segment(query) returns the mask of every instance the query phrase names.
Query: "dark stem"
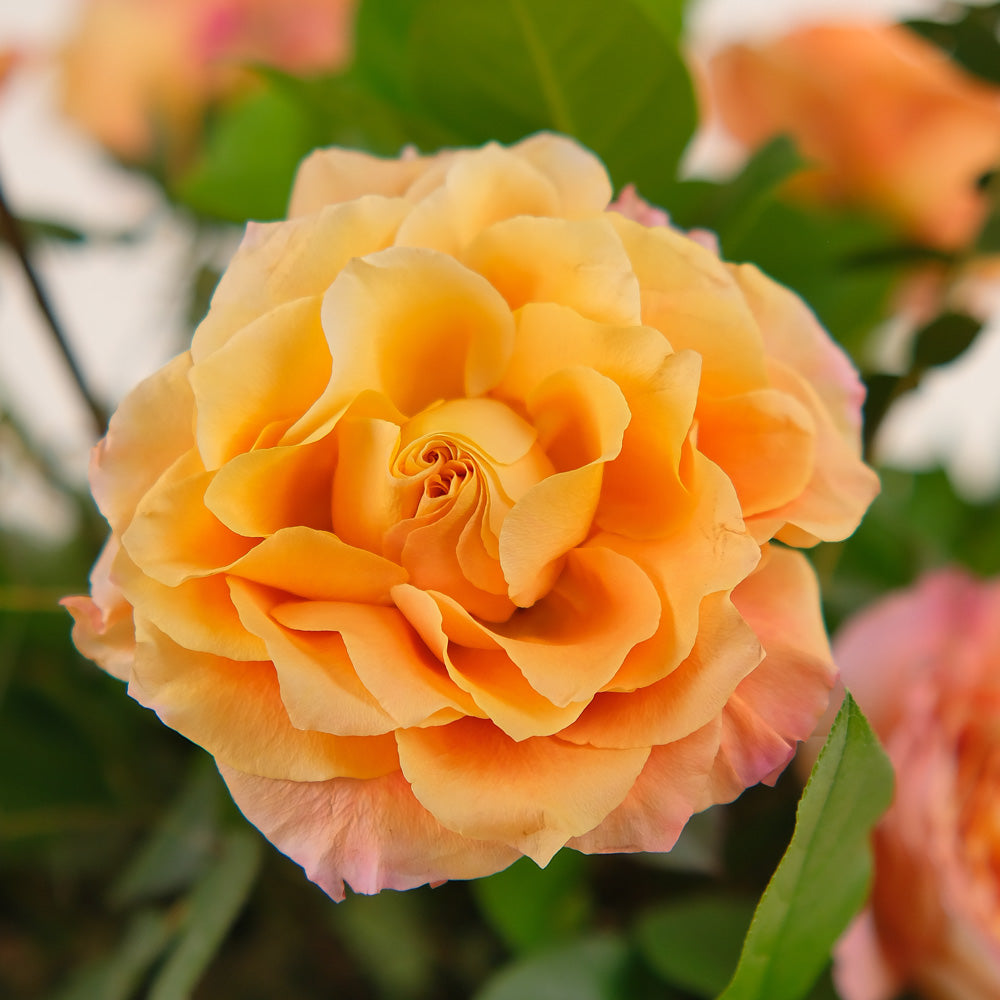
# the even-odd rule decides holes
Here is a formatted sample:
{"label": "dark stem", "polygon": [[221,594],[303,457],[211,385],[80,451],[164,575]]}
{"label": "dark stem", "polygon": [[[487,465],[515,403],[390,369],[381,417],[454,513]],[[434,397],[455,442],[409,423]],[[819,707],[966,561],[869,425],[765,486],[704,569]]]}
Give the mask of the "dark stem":
{"label": "dark stem", "polygon": [[39,309],[67,365],[93,421],[98,436],[103,435],[107,426],[108,414],[92,392],[80,367],[69,346],[36,271],[31,263],[26,242],[19,221],[9,208],[0,185],[0,237],[11,247],[30,286]]}

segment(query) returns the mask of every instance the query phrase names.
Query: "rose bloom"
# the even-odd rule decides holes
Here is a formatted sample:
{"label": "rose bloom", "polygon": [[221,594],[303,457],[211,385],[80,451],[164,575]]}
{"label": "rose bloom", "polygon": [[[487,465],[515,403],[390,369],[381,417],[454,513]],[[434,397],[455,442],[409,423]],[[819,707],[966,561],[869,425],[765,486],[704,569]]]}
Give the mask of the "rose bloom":
{"label": "rose bloom", "polygon": [[887,1000],[907,988],[930,1000],[982,1000],[1000,996],[1000,613],[1000,582],[981,583],[958,571],[942,571],[927,576],[911,589],[888,597],[860,613],[842,629],[833,648],[844,678],[883,742],[896,771],[896,800],[874,832],[875,877],[869,905],[838,945],[835,970],[837,984],[845,1000]]}
{"label": "rose bloom", "polygon": [[211,752],[242,811],[334,898],[346,882],[362,893],[493,873],[525,854],[543,866],[565,844],[584,852],[667,851],[692,813],[777,774],[824,709],[834,676],[813,573],[795,546],[849,535],[878,488],[875,475],[858,459],[860,385],[850,364],[799,299],[749,265],[733,266],[677,231],[608,210],[612,187],[600,161],[568,139],[543,133],[516,144],[386,160],[337,148],[314,152],[298,170],[288,221],[249,226],[190,348],[127,396],[93,455],[91,485],[113,533],[92,575],[92,597],[69,598],[76,643],[167,723]]}
{"label": "rose bloom", "polygon": [[974,239],[988,212],[988,199],[977,187],[977,179],[1000,164],[1000,89],[968,74],[933,45],[901,26],[845,23],[810,26],[758,45],[738,44],[718,52],[707,65],[707,102],[727,130],[746,145],[756,147],[783,132],[795,138],[805,156],[816,164],[792,183],[802,195],[828,202],[860,205],[891,220],[909,237],[941,249],[959,249]]}
{"label": "rose bloom", "polygon": [[253,81],[241,66],[260,61],[296,73],[336,69],[348,58],[354,0],[85,0],[77,27],[62,54],[62,102],[65,111],[111,151],[125,160],[143,161],[159,154],[174,164],[189,155],[207,106],[246,89]]}

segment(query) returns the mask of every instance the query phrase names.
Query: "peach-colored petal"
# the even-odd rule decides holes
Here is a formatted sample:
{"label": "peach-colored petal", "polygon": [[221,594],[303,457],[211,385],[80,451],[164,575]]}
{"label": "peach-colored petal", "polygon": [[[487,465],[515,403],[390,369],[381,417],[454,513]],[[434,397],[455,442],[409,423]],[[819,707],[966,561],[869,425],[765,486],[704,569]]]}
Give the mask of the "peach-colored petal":
{"label": "peach-colored petal", "polygon": [[403,413],[414,414],[436,400],[481,395],[497,384],[510,355],[514,332],[510,310],[490,284],[446,255],[419,248],[395,247],[351,261],[333,282],[323,301],[322,320],[330,346],[336,376],[302,426],[318,423],[347,404],[359,391],[375,388],[384,393]]}
{"label": "peach-colored petal", "polygon": [[576,221],[535,217],[519,217],[500,222],[484,230],[469,246],[462,259],[491,282],[506,299],[512,310],[528,304],[549,302],[569,306],[582,316],[600,323],[639,325],[639,286],[615,231],[605,218]]}
{"label": "peach-colored petal", "polygon": [[[430,648],[445,665],[451,678],[458,687],[469,694],[483,714],[512,739],[517,740],[555,734],[575,720],[587,702],[580,701],[558,706],[536,691],[491,634],[471,619],[464,608],[444,595],[429,593],[404,584],[393,592],[397,605]],[[473,646],[467,640],[469,631],[472,637]]]}
{"label": "peach-colored petal", "polygon": [[717,719],[688,736],[661,746],[654,746],[642,771],[623,802],[617,807],[593,830],[568,842],[568,846],[589,853],[668,851],[672,848],[689,818],[706,804],[706,776],[718,747],[719,725]]}
{"label": "peach-colored petal", "polygon": [[676,350],[692,349],[702,356],[704,391],[712,395],[728,395],[763,387],[766,383],[763,361],[761,332],[742,290],[718,256],[679,233],[663,227],[648,228],[616,214],[612,218],[640,283],[642,302],[642,322],[659,329]]}
{"label": "peach-colored petal", "polygon": [[235,456],[251,449],[267,426],[277,424],[291,425],[318,397],[329,381],[330,357],[320,319],[320,297],[297,299],[279,306],[243,328],[216,351],[194,365],[189,375],[198,409],[197,436],[199,450],[206,469],[216,469]]}
{"label": "peach-colored petal", "polygon": [[90,574],[92,597],[80,596],[67,597],[60,602],[70,613],[74,620],[72,636],[74,643],[82,654],[95,661],[100,667],[121,680],[128,680],[134,658],[135,638],[131,607],[111,579],[111,568],[118,551],[117,540],[112,536],[105,545]]}
{"label": "peach-colored petal", "polygon": [[468,837],[504,842],[543,865],[572,837],[593,829],[623,800],[649,756],[649,749],[607,750],[569,744],[551,736],[514,742],[488,722],[469,718],[442,727],[400,730],[397,735],[402,770],[419,802],[449,829]]}
{"label": "peach-colored petal", "polygon": [[712,595],[703,602],[697,639],[691,653],[675,668],[666,667],[664,678],[634,690],[609,690],[596,695],[578,720],[561,734],[565,739],[584,744],[611,747],[635,747],[666,744],[683,739],[718,717],[741,681],[760,663],[762,652],[757,638],[725,595]]}
{"label": "peach-colored petal", "polygon": [[220,763],[220,770],[240,810],[281,850],[305,868],[307,875],[335,900],[344,900],[346,883],[356,892],[373,894],[385,889],[403,890],[448,879],[480,877],[504,869],[521,855],[507,844],[471,839],[445,828],[418,803],[401,773],[361,781],[341,778],[322,782],[279,781],[253,776]]}
{"label": "peach-colored petal", "polygon": [[513,149],[507,150],[494,143],[485,145],[479,157],[458,157],[441,186],[418,202],[400,227],[396,245],[429,247],[459,257],[467,244],[484,229],[497,222],[516,216],[550,216],[558,212],[559,196],[555,184]]}
{"label": "peach-colored petal", "polygon": [[314,218],[273,223],[249,223],[242,242],[213,293],[211,309],[194,334],[191,354],[199,363],[222,347],[233,335],[279,306],[323,294],[343,267],[352,259],[389,247],[405,211],[405,201],[371,195],[343,204],[321,208]]}
{"label": "peach-colored petal", "polygon": [[244,627],[264,641],[267,655],[273,662],[282,701],[291,722],[297,729],[351,736],[367,736],[387,733],[395,729],[395,721],[361,683],[341,636],[336,633],[295,631],[284,627],[275,621],[271,613],[282,600],[281,594],[231,577],[228,584]]}
{"label": "peach-colored petal", "polygon": [[391,736],[336,736],[293,728],[282,702],[274,666],[268,662],[241,662],[183,649],[146,621],[136,620],[136,656],[128,691],[140,703],[154,710],[164,722],[224,762],[252,774],[301,781],[313,781],[336,777],[376,777],[396,770],[396,753]]}
{"label": "peach-colored petal", "polygon": [[698,449],[719,465],[734,483],[745,518],[783,506],[799,497],[811,478],[815,462],[814,423],[808,410],[791,395],[773,390],[759,390],[724,399],[707,398],[700,403],[698,413]]}
{"label": "peach-colored petal", "polygon": [[438,718],[438,714],[451,715],[456,711],[476,716],[477,710],[467,695],[454,685],[441,662],[428,651],[416,633],[397,609],[355,604],[312,601],[282,604],[273,609],[274,620],[287,628],[308,632],[336,632],[341,635],[351,660],[364,686],[374,695],[381,707],[393,717],[399,726],[420,726]]}
{"label": "peach-colored petal", "polygon": [[193,577],[177,585],[167,586],[140,570],[123,549],[115,557],[113,571],[123,594],[132,606],[141,607],[144,617],[157,628],[185,648],[239,661],[266,659],[266,650],[259,638],[248,632],[241,622],[231,599],[225,577],[221,574]]}
{"label": "peach-colored petal", "polygon": [[91,453],[90,480],[96,502],[114,530],[119,533],[126,528],[134,513],[136,505],[165,469],[194,445],[194,399],[187,381],[192,359],[185,352],[143,381],[125,397],[110,422],[107,435]]}
{"label": "peach-colored petal", "polygon": [[204,496],[214,473],[204,471],[195,453],[189,453],[168,469],[137,505],[134,518],[122,537],[123,547],[135,564],[154,579],[168,586],[175,586],[193,577],[207,575],[231,563],[249,551],[254,542],[230,531],[204,505]]}
{"label": "peach-colored petal", "polygon": [[531,163],[554,182],[560,203],[556,214],[566,218],[584,218],[604,210],[611,198],[612,188],[606,169],[599,159],[571,138],[544,132],[527,137],[512,147],[519,157]]}
{"label": "peach-colored petal", "polygon": [[330,497],[336,459],[336,438],[331,435],[308,444],[260,449],[236,456],[218,470],[206,489],[204,501],[207,508],[230,530],[249,537],[264,537],[286,527],[305,526],[325,531],[332,528]]}
{"label": "peach-colored petal", "polygon": [[302,597],[322,601],[353,601],[376,604],[390,604],[390,589],[406,580],[406,571],[399,566],[371,552],[348,545],[333,534],[303,526],[295,526],[282,529],[262,541],[246,554],[226,568],[227,573]]}

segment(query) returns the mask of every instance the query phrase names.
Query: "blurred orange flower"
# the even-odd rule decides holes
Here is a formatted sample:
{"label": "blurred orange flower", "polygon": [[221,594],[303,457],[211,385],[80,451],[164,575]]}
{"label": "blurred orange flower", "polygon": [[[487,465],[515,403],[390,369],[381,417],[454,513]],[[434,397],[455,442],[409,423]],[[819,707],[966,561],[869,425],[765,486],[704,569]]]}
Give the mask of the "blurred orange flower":
{"label": "blurred orange flower", "polygon": [[298,73],[335,69],[345,62],[350,52],[354,0],[86,0],[78,26],[62,55],[62,98],[65,111],[116,155],[129,161],[145,161],[158,156],[170,163],[182,162],[196,137],[207,106],[246,87],[251,79],[241,67],[258,61]]}
{"label": "blurred orange flower", "polygon": [[516,144],[386,160],[339,149],[316,151],[299,168],[288,221],[249,227],[190,349],[127,396],[92,459],[92,489],[113,530],[86,597],[69,598],[79,649],[128,683],[132,695],[213,755],[243,812],[335,898],[346,881],[362,893],[492,873],[525,854],[544,864],[565,844],[587,853],[670,849],[690,814],[775,776],[824,710],[834,677],[814,575],[796,546],[848,536],[879,487],[859,456],[861,386],[850,364],[799,299],[749,265],[732,266],[681,233],[608,210],[612,189],[601,162],[569,139],[543,134]]}
{"label": "blurred orange flower", "polygon": [[1000,89],[970,76],[935,47],[900,25],[827,24],[802,28],[778,39],[757,45],[739,44],[720,51],[708,62],[706,86],[710,110],[737,139],[754,148],[780,133],[789,133],[815,166],[793,182],[796,191],[807,197],[862,206],[893,221],[905,234],[930,246],[950,250],[962,248],[975,237],[987,211],[987,198],[977,187],[977,179],[1000,164]]}
{"label": "blurred orange flower", "polygon": [[929,1000],[978,1000],[1000,995],[1000,627],[1000,582],[981,583],[956,570],[929,574],[912,589],[890,596],[863,611],[842,628],[835,643],[835,657],[844,679],[882,740],[896,771],[896,800],[874,832],[875,878],[869,906],[838,946],[835,971],[838,987],[845,1000],[887,1000],[908,987]]}

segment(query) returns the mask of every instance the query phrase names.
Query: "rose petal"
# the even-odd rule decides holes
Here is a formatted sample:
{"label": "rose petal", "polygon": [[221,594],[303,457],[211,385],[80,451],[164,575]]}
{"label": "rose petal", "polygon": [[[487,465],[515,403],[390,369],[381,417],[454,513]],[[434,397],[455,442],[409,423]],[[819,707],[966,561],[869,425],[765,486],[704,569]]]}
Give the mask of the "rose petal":
{"label": "rose petal", "polygon": [[520,856],[516,850],[504,844],[471,839],[446,829],[418,803],[399,772],[363,781],[342,778],[319,782],[278,781],[243,773],[220,763],[220,770],[237,805],[265,836],[306,870],[307,875],[335,900],[344,900],[344,882],[358,893],[376,893],[384,889],[403,890],[448,879],[481,877],[505,868]]}
{"label": "rose petal", "polygon": [[569,744],[554,737],[512,741],[489,722],[469,719],[430,729],[404,729],[397,733],[401,768],[418,800],[446,827],[467,837],[508,843],[543,866],[571,838],[593,829],[623,800],[649,756],[649,749],[607,750]]}
{"label": "rose petal", "polygon": [[182,648],[149,623],[136,618],[136,658],[129,685],[129,695],[158,714],[162,721],[224,762],[252,774],[301,781],[312,781],[335,777],[376,777],[396,770],[396,757],[392,737],[336,736],[293,728],[281,700],[277,679],[271,662],[239,662]]}

